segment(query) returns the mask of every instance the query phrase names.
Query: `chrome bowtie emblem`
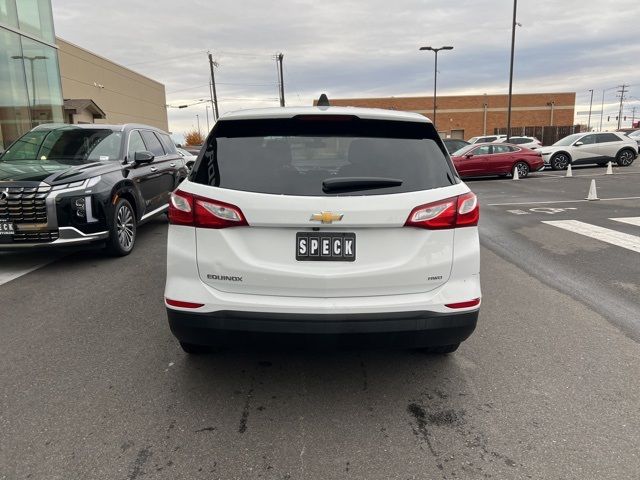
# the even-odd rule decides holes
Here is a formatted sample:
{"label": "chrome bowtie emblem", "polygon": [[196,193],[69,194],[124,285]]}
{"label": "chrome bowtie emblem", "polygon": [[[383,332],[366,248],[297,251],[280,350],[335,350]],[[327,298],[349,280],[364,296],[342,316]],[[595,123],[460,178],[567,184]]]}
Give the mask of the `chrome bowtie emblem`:
{"label": "chrome bowtie emblem", "polygon": [[7,188],[3,190],[0,190],[0,202],[5,203],[9,198],[8,188]]}
{"label": "chrome bowtie emblem", "polygon": [[335,221],[339,221],[343,219],[343,214],[338,214],[331,212],[324,212],[324,211],[320,213],[312,214],[310,218],[311,221],[319,221],[324,224],[329,224]]}

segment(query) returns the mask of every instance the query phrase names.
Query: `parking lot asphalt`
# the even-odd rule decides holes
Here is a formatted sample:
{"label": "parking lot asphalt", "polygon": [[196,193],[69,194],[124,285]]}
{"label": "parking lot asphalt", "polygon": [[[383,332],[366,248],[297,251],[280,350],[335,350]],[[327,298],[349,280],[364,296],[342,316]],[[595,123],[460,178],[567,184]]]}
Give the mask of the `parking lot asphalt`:
{"label": "parking lot asphalt", "polygon": [[[184,355],[168,329],[162,298],[165,269],[166,222],[160,219],[140,228],[137,249],[128,258],[104,258],[98,250],[75,252],[28,272],[14,273],[28,260],[14,256],[1,266],[15,274],[0,287],[0,356],[0,479],[234,479],[519,478],[608,479],[633,478],[640,469],[640,347],[633,337],[638,314],[621,323],[616,306],[632,309],[633,285],[638,285],[640,253],[541,222],[548,220],[576,220],[638,236],[640,227],[608,219],[640,217],[635,200],[577,202],[563,212],[529,211],[537,206],[497,204],[581,199],[587,195],[588,178],[551,178],[547,172],[524,180],[475,180],[468,182],[481,199],[482,273],[483,303],[477,332],[454,354],[442,357],[395,350],[302,351],[290,350],[231,350],[196,358]],[[601,198],[639,197],[640,169],[635,165],[623,174],[600,178],[601,169],[576,169],[573,173],[596,178]],[[528,211],[517,215],[506,210]]]}
{"label": "parking lot asphalt", "polygon": [[[575,167],[573,178],[566,178],[563,172],[544,171],[522,181],[471,180],[467,183],[479,196],[482,208],[481,239],[483,245],[522,268],[533,276],[588,305],[636,340],[640,339],[640,165],[635,163],[630,167],[613,169],[615,175],[606,175],[603,167]],[[598,201],[586,201],[592,180],[595,180]]]}

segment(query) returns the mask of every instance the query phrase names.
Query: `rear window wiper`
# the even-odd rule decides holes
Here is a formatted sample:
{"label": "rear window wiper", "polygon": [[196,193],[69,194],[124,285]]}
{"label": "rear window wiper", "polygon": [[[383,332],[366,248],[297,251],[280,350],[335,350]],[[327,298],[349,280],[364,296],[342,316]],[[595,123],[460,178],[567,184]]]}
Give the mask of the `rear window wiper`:
{"label": "rear window wiper", "polygon": [[396,187],[402,185],[403,181],[399,179],[376,177],[339,177],[326,179],[322,183],[324,193],[327,192],[374,189],[379,188]]}

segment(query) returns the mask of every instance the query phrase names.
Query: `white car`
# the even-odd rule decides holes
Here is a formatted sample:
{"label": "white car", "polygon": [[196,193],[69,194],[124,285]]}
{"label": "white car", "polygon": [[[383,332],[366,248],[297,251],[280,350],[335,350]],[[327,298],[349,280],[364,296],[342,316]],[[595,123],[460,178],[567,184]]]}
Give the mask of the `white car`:
{"label": "white car", "polygon": [[630,166],[638,155],[638,144],[622,132],[584,132],[570,135],[547,147],[542,147],[540,151],[543,157],[545,164],[556,170],[566,169],[569,164],[576,165],[597,164],[604,166],[610,161],[616,162],[620,166]]}
{"label": "white car", "polygon": [[482,143],[488,143],[495,142],[502,139],[506,139],[507,135],[501,135],[503,134],[499,135],[488,135],[472,137],[467,141],[471,144]]}
{"label": "white car", "polygon": [[640,130],[636,130],[629,133],[627,133],[627,136],[636,142],[640,148]]}
{"label": "white car", "polygon": [[508,142],[506,137],[498,139],[493,143],[507,143],[516,145],[533,150],[539,149],[543,145],[538,139],[534,137],[522,136],[514,136],[510,137]]}
{"label": "white car", "polygon": [[177,147],[176,149],[178,153],[178,154],[182,156],[188,169],[190,170],[193,166],[197,158],[197,156],[192,154],[189,152],[181,148]]}
{"label": "white car", "polygon": [[188,354],[261,336],[271,342],[275,334],[299,342],[329,339],[340,344],[380,343],[419,348],[438,353],[452,353],[475,329],[481,300],[477,197],[459,178],[432,123],[420,114],[383,110],[324,106],[258,109],[228,113],[217,121],[196,171],[173,193],[170,204],[165,301],[171,330]]}

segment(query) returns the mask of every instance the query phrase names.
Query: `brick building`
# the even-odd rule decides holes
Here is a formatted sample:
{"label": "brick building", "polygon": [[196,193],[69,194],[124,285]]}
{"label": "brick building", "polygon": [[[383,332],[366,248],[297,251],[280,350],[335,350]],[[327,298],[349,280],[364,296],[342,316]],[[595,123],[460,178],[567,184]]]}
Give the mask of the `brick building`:
{"label": "brick building", "polygon": [[[495,128],[507,128],[508,95],[468,95],[466,96],[438,96],[436,121],[438,130],[443,137],[461,138],[466,139],[475,136],[494,133]],[[512,127],[571,126],[574,122],[575,92],[552,93],[516,94],[512,95]],[[433,97],[389,97],[377,98],[330,99],[331,105],[390,109],[417,112],[431,118],[433,113]],[[513,135],[517,132],[512,130]]]}

